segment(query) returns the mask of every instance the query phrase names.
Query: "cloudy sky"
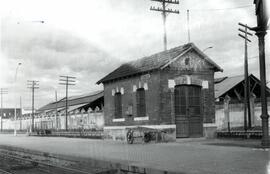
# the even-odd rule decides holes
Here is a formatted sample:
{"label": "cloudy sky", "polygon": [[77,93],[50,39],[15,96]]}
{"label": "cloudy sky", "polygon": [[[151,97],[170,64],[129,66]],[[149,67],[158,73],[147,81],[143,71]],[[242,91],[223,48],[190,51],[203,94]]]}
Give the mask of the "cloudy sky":
{"label": "cloudy sky", "polygon": [[[15,103],[19,104],[19,96],[21,96],[23,107],[31,107],[31,94],[27,86],[27,80],[39,80],[39,88],[36,92],[36,107],[40,107],[49,102],[55,100],[55,91],[57,90],[59,99],[65,96],[65,87],[58,85],[60,75],[69,75],[77,77],[76,86],[71,86],[70,95],[76,95],[102,89],[102,85],[95,84],[98,80],[124,62],[137,59],[163,50],[162,40],[163,32],[161,13],[149,11],[150,6],[159,6],[158,3],[148,0],[100,0],[96,1],[90,0],[2,0],[0,4],[1,29],[0,82],[0,87],[8,88],[9,94],[4,96],[4,107],[14,107]],[[224,73],[217,73],[216,77],[243,74],[244,41],[238,36],[238,22],[246,23],[250,26],[256,26],[256,19],[253,0],[180,0],[180,5],[170,5],[169,7],[180,11],[180,15],[170,14],[167,19],[168,49],[187,43],[187,19],[186,10],[190,9],[190,24],[191,40],[202,50],[210,46],[214,47],[205,52],[218,64],[224,69]],[[249,71],[259,77],[257,36],[253,36],[249,45]],[[270,38],[269,33],[266,38],[267,73],[269,74]],[[15,83],[15,71],[19,62],[23,64],[18,68],[17,79]],[[39,23],[40,19],[46,23]]]}

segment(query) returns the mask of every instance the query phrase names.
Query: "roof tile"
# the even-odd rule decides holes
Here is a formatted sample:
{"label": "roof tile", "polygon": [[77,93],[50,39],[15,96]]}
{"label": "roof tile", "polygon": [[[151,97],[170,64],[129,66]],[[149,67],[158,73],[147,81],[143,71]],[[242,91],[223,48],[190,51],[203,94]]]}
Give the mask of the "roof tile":
{"label": "roof tile", "polygon": [[204,54],[192,43],[189,43],[184,45],[173,48],[169,50],[160,52],[147,57],[144,57],[140,59],[128,62],[123,64],[119,67],[97,82],[97,84],[98,84],[113,80],[128,76],[146,72],[153,70],[158,69],[188,49],[192,47],[193,48],[199,52],[199,54],[203,54],[203,55],[208,62],[214,66],[219,70],[221,71],[223,70]]}

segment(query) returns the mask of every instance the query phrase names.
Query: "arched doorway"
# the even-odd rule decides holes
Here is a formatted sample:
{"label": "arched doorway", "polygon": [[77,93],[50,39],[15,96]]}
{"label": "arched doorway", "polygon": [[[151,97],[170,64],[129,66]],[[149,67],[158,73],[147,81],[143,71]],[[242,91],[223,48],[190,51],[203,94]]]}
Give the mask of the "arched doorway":
{"label": "arched doorway", "polygon": [[176,137],[199,137],[203,136],[203,120],[202,113],[201,90],[201,86],[193,85],[176,85],[175,88],[174,92],[175,98],[175,113],[176,133]]}

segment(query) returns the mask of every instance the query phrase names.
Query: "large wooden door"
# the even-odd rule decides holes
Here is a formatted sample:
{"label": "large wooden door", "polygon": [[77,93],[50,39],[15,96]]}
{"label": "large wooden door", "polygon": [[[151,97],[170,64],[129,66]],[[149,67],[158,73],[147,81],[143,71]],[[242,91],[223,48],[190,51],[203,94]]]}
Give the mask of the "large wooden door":
{"label": "large wooden door", "polygon": [[176,132],[176,136],[179,137],[201,137],[203,133],[203,128],[201,106],[201,87],[197,86],[189,85],[179,85],[175,87],[175,114]]}

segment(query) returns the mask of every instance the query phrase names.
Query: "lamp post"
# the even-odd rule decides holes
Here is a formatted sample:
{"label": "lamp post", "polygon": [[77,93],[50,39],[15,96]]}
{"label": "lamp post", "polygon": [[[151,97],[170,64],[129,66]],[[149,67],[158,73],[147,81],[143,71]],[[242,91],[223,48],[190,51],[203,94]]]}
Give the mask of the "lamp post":
{"label": "lamp post", "polygon": [[255,7],[255,11],[257,18],[257,27],[250,29],[255,31],[258,38],[259,56],[260,73],[261,87],[261,104],[262,112],[261,116],[262,122],[262,140],[261,145],[264,147],[270,147],[269,128],[269,122],[268,124],[269,117],[267,109],[266,87],[266,78],[265,57],[265,35],[267,34],[268,24],[270,13],[267,9],[267,3],[269,3],[268,0],[254,0]]}
{"label": "lamp post", "polygon": [[202,52],[204,52],[209,49],[213,48],[214,47],[210,46],[204,49],[203,50]]}
{"label": "lamp post", "polygon": [[19,67],[22,63],[18,63],[16,68],[14,80],[14,87],[15,101],[14,116],[14,124],[15,122],[14,127],[14,136],[18,135],[17,134],[17,120],[16,105],[16,95],[15,91],[16,85],[17,75]]}

